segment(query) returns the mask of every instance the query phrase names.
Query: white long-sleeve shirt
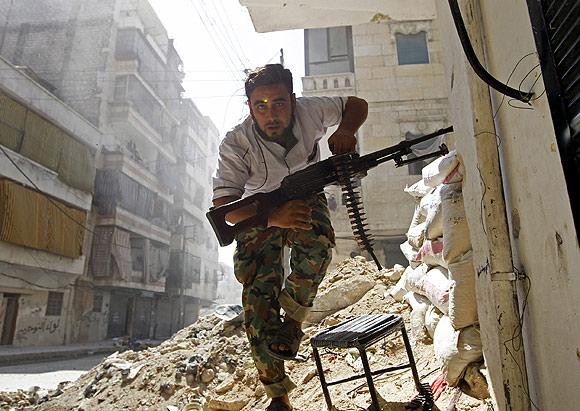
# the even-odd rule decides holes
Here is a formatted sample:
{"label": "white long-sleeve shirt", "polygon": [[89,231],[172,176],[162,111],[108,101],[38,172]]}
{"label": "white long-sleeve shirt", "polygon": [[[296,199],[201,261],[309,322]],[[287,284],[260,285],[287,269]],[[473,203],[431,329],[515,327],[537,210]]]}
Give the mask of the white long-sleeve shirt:
{"label": "white long-sleeve shirt", "polygon": [[242,197],[261,192],[269,192],[279,187],[283,178],[320,160],[319,140],[325,135],[327,128],[340,123],[347,98],[335,97],[301,97],[296,99],[296,107],[294,115],[293,133],[298,142],[288,151],[277,142],[266,140],[257,133],[252,119],[249,115],[244,121],[226,134],[219,147],[218,165],[213,180],[213,199],[229,196]]}

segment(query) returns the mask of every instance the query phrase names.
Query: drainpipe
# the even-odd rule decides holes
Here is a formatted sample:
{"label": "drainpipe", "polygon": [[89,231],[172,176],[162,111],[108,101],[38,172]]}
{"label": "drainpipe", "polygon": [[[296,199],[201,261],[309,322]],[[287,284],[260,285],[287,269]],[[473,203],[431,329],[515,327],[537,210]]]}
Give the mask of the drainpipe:
{"label": "drainpipe", "polygon": [[[478,307],[484,353],[489,373],[490,388],[497,410],[509,410],[526,411],[530,408],[524,349],[513,349],[521,343],[521,333],[515,332],[520,328],[519,311],[516,289],[516,276],[514,272],[498,148],[489,87],[475,73],[470,67],[466,66],[472,117],[468,122],[474,137],[465,136],[464,141],[457,141],[458,152],[465,150],[466,157],[474,154],[465,165],[467,172],[466,178],[472,179],[463,192],[473,200],[467,215],[474,251],[474,263],[477,274],[476,282]],[[482,12],[478,0],[459,0],[470,43],[479,57],[485,56]]]}

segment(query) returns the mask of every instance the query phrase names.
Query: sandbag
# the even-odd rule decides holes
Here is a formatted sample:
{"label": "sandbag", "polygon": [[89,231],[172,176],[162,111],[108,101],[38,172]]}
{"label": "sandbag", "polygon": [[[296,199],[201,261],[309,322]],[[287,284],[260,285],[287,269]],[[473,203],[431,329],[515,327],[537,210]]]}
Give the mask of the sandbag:
{"label": "sandbag", "polygon": [[434,188],[440,184],[442,184],[446,177],[456,168],[459,163],[455,150],[451,150],[447,155],[440,157],[429,164],[422,169],[422,173],[423,181],[426,186]]}
{"label": "sandbag", "polygon": [[433,191],[422,198],[419,205],[420,212],[424,215],[425,227],[424,232],[425,239],[435,239],[442,236],[443,232],[443,218],[441,208],[441,193],[442,186],[437,186]]}
{"label": "sandbag", "polygon": [[423,244],[419,250],[417,254],[416,259],[430,266],[441,266],[447,268],[447,264],[443,258],[443,240],[444,239],[440,238],[436,240],[425,240]]}
{"label": "sandbag", "polygon": [[428,309],[432,305],[427,298],[419,294],[411,292],[408,292],[403,299],[410,305],[412,309],[410,317],[410,322],[409,335],[412,342],[422,339],[425,335],[425,316]]}
{"label": "sandbag", "polygon": [[468,252],[471,248],[471,241],[464,208],[464,202],[461,187],[461,183],[443,185],[441,192],[442,205],[443,227],[443,259],[449,264],[460,260],[464,254]]}
{"label": "sandbag", "polygon": [[420,278],[415,285],[418,293],[428,298],[430,302],[443,312],[447,314],[449,307],[449,295],[453,282],[447,278],[447,270],[442,267],[434,267],[428,271],[425,275]]}
{"label": "sandbag", "polygon": [[417,262],[417,257],[418,249],[413,247],[408,241],[406,241],[400,245],[400,248],[402,252],[409,262],[410,265],[413,269],[421,264],[418,260]]}
{"label": "sandbag", "polygon": [[405,186],[404,191],[408,193],[415,198],[418,199],[422,198],[424,196],[429,193],[434,189],[431,187],[426,186],[423,180],[423,178],[412,185],[410,186]]}
{"label": "sandbag", "polygon": [[457,330],[470,326],[478,322],[475,271],[473,265],[472,254],[470,251],[463,260],[449,265],[449,278],[453,284],[449,291],[449,316],[453,327]]}
{"label": "sandbag", "polygon": [[425,314],[425,327],[430,337],[433,338],[434,336],[436,327],[440,320],[444,315],[438,308],[431,304],[428,308]]}
{"label": "sandbag", "polygon": [[422,246],[425,236],[424,231],[425,233],[425,222],[424,222],[411,227],[410,227],[406,234],[409,244],[418,250]]}
{"label": "sandbag", "polygon": [[426,274],[428,271],[428,267],[426,264],[422,264],[417,267],[413,269],[408,271],[405,276],[405,290],[419,293],[420,291],[418,287],[418,284]]}
{"label": "sandbag", "polygon": [[446,375],[446,380],[450,387],[456,386],[463,375],[466,368],[470,363],[479,361],[483,358],[480,332],[478,326],[473,326],[465,328],[460,331],[455,330],[452,325],[449,317],[443,316],[439,321],[436,327],[433,339],[434,349],[436,357],[443,363],[443,371]]}

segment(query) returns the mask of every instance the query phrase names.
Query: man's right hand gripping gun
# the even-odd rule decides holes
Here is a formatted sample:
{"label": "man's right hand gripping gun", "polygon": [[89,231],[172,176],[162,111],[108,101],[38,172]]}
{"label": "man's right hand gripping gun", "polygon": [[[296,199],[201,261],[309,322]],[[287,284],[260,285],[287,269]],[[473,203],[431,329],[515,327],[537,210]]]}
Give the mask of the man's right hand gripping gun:
{"label": "man's right hand gripping gun", "polygon": [[[286,176],[281,183],[279,188],[267,193],[258,193],[218,207],[212,207],[206,215],[216,235],[221,246],[226,246],[232,243],[236,235],[241,232],[254,227],[267,227],[269,212],[288,201],[298,199],[304,199],[314,194],[323,192],[324,187],[333,184],[340,184],[346,197],[346,204],[355,237],[361,247],[368,250],[372,253],[371,241],[365,232],[364,215],[360,195],[356,190],[355,178],[365,176],[367,171],[386,161],[394,160],[397,167],[407,164],[446,154],[448,151],[446,146],[442,143],[437,151],[418,157],[403,159],[403,157],[412,154],[412,147],[417,144],[453,131],[453,126],[411,140],[403,141],[393,146],[361,156],[356,153],[351,153],[336,155],[311,165],[304,169]],[[255,204],[256,214],[236,224],[229,224],[226,219],[227,214],[235,210],[247,207]]]}

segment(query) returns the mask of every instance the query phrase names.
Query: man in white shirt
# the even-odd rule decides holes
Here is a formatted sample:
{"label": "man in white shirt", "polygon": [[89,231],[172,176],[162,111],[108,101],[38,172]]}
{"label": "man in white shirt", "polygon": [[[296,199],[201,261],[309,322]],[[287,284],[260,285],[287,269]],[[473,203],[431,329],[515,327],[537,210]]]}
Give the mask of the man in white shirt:
{"label": "man in white shirt", "polygon": [[[244,308],[245,326],[258,374],[267,394],[272,400],[266,411],[292,411],[288,394],[295,386],[285,373],[283,361],[293,359],[296,355],[302,335],[301,327],[331,260],[334,237],[325,196],[320,193],[305,199],[290,201],[271,211],[268,216],[268,227],[255,227],[238,235],[234,264],[235,277],[243,284],[242,301]],[[245,84],[251,115],[228,133],[220,145],[218,165],[214,179],[213,204],[219,206],[258,192],[268,192],[278,188],[284,177],[320,160],[318,144],[328,127],[339,125],[328,141],[332,154],[341,154],[354,151],[356,146],[355,133],[367,118],[367,101],[354,97],[308,97],[296,98],[293,92],[291,72],[277,63],[258,68],[249,74]],[[226,219],[234,224],[256,214],[256,207],[249,206],[229,213]],[[291,247],[291,272],[285,282],[282,259],[284,246]],[[284,319],[280,315],[280,308],[284,309]]]}

